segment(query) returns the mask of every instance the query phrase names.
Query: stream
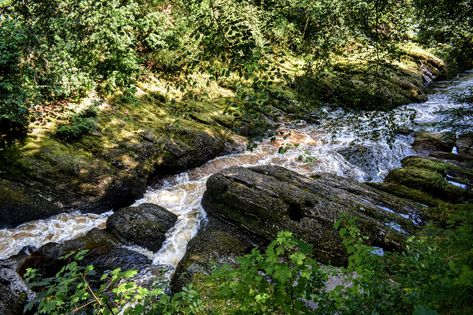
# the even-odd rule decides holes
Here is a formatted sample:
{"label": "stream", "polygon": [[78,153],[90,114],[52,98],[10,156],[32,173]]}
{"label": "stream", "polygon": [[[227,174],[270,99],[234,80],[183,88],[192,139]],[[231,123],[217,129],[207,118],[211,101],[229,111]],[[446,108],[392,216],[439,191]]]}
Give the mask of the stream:
{"label": "stream", "polygon": [[[293,122],[278,129],[273,137],[260,142],[255,149],[236,154],[218,157],[201,166],[174,176],[164,178],[149,188],[143,197],[132,205],[137,206],[143,203],[152,203],[162,206],[178,216],[178,220],[173,228],[167,232],[165,242],[160,250],[154,253],[136,246],[126,247],[140,252],[152,259],[154,265],[167,265],[174,269],[185,254],[188,242],[197,234],[200,224],[207,218],[201,203],[207,177],[229,166],[250,166],[270,164],[282,166],[305,175],[325,172],[347,177],[359,181],[381,182],[391,169],[400,167],[402,159],[416,153],[411,149],[414,138],[407,130],[437,132],[451,131],[458,135],[473,131],[473,109],[471,105],[460,101],[459,97],[473,87],[473,72],[468,72],[451,81],[439,82],[433,85],[427,102],[420,104],[409,104],[387,112],[377,111],[351,111],[323,107],[317,114],[318,121],[310,125],[302,121]],[[112,212],[100,214],[82,214],[77,212],[57,215],[44,220],[30,221],[15,228],[0,230],[0,259],[4,259],[16,254],[26,246],[39,247],[49,242],[62,242],[82,236],[95,227],[104,228],[106,220]]]}

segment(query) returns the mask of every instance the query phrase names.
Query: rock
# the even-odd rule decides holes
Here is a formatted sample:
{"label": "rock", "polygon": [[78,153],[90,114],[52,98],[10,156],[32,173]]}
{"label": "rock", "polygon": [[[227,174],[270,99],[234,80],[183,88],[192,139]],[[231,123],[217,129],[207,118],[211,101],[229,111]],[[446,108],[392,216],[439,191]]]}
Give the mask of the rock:
{"label": "rock", "polygon": [[386,182],[399,184],[425,193],[442,200],[453,203],[470,202],[473,198],[473,193],[471,190],[473,183],[473,170],[464,168],[444,160],[440,160],[432,157],[408,157],[402,161],[403,168],[392,170],[386,178]]}
{"label": "rock", "polygon": [[196,236],[189,242],[185,256],[179,263],[171,283],[171,287],[173,291],[178,292],[187,284],[192,282],[194,276],[201,274],[209,274],[214,264],[236,264],[236,257],[244,255],[250,252],[255,245],[247,235],[242,234],[240,230],[225,223],[214,217],[210,217],[206,225],[201,228]]}
{"label": "rock", "polygon": [[105,250],[105,248],[95,248],[88,253],[84,260],[85,263],[92,265],[101,273],[107,270],[112,270],[118,268],[122,270],[130,270],[132,269],[139,270],[150,265],[153,262],[146,256],[130,249],[119,247],[115,247]]}
{"label": "rock", "polygon": [[133,244],[141,246],[153,251],[159,250],[165,239],[165,234],[169,229],[173,227],[177,219],[176,215],[159,206],[152,204],[143,204],[137,207],[130,207],[121,209],[113,213],[107,220],[107,229],[122,242],[126,244]]}
{"label": "rock", "polygon": [[6,228],[16,226],[26,221],[29,221],[35,219],[42,219],[61,212],[61,208],[46,197],[36,192],[32,189],[20,183],[16,183],[11,181],[0,179],[0,228]]}
{"label": "rock", "polygon": [[23,314],[23,309],[28,300],[34,295],[25,284],[22,278],[18,274],[15,269],[15,262],[11,260],[0,261],[0,314],[5,315],[14,315]]}
{"label": "rock", "polygon": [[157,166],[156,172],[163,174],[175,173],[184,170],[199,166],[221,154],[226,149],[226,145],[223,139],[203,130],[191,129],[183,129],[169,128],[168,131],[177,135],[177,137],[166,142],[164,147],[167,153],[162,164]]}
{"label": "rock", "polygon": [[415,141],[413,145],[413,148],[418,154],[427,156],[433,152],[441,151],[439,152],[451,152],[455,144],[455,133],[436,133],[420,132],[416,134]]}
{"label": "rock", "polygon": [[473,133],[467,133],[458,137],[455,144],[458,150],[458,153],[461,154],[469,155],[473,155]]}
{"label": "rock", "polygon": [[309,178],[278,166],[259,166],[250,168],[236,167],[228,168],[210,177],[207,182],[207,189],[201,203],[210,216],[215,216],[233,224],[251,235],[261,244],[265,244],[274,239],[279,231],[286,230],[294,232],[297,237],[313,245],[317,256],[323,263],[344,264],[347,256],[337,232],[333,227],[335,222],[345,213],[356,217],[361,232],[367,236],[370,244],[387,249],[397,249],[402,247],[404,236],[415,229],[413,221],[419,221],[417,205],[372,188],[337,176],[325,174],[313,178]]}
{"label": "rock", "polygon": [[23,274],[27,268],[36,268],[45,276],[54,276],[66,262],[60,258],[71,252],[77,252],[84,249],[89,251],[85,256],[82,263],[87,265],[92,264],[99,273],[108,270],[119,268],[123,270],[134,269],[139,269],[152,263],[151,260],[144,255],[128,249],[124,248],[122,243],[118,240],[109,232],[105,230],[93,229],[84,236],[74,240],[67,241],[61,244],[57,243],[48,243],[27,257],[21,264],[19,270],[19,274]]}

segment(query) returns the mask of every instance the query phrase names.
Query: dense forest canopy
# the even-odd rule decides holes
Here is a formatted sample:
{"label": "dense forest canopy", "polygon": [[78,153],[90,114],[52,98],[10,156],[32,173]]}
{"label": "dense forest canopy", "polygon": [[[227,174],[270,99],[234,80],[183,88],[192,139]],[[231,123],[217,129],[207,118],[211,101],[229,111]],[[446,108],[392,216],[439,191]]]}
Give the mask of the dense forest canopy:
{"label": "dense forest canopy", "polygon": [[[130,0],[96,1],[78,0],[19,1],[3,0],[0,4],[1,15],[0,114],[3,123],[21,127],[27,123],[29,109],[33,104],[83,96],[93,88],[106,95],[121,89],[132,89],[137,79],[148,72],[170,75],[195,71],[202,71],[217,76],[235,71],[243,76],[249,76],[269,65],[267,61],[279,54],[298,55],[307,61],[307,71],[321,71],[330,67],[330,62],[335,55],[363,54],[361,58],[368,60],[374,59],[377,66],[393,55],[402,43],[414,41],[434,47],[441,53],[450,58],[450,62],[464,67],[470,65],[472,50],[472,3],[467,1],[377,0],[292,0],[270,1],[230,0],[181,1],[177,0],[148,1]],[[275,80],[274,75],[266,80]]]}

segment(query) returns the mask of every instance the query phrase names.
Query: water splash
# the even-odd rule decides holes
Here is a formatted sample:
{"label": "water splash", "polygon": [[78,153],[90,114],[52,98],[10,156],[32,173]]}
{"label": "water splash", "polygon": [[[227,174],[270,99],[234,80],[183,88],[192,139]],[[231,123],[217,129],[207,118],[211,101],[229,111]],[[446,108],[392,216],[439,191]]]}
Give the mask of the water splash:
{"label": "water splash", "polygon": [[13,229],[4,229],[0,230],[0,259],[4,259],[16,254],[23,248],[27,246],[31,246],[37,248],[49,242],[62,242],[80,237],[84,235],[93,228],[105,228],[106,219],[113,213],[110,211],[99,215],[91,213],[83,214],[79,212],[67,213],[59,214],[43,220],[38,220],[25,223]]}

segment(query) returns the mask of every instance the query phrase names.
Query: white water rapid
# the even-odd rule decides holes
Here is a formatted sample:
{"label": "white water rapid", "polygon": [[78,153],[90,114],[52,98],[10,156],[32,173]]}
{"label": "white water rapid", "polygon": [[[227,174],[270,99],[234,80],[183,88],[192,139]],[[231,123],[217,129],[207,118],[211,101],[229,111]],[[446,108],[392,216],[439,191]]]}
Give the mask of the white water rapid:
{"label": "white water rapid", "polygon": [[[427,102],[420,104],[409,104],[388,112],[373,111],[355,112],[325,108],[317,114],[321,117],[318,123],[309,125],[303,122],[296,122],[279,129],[274,137],[261,142],[256,149],[216,158],[197,168],[162,180],[158,186],[149,188],[142,199],[136,201],[134,206],[144,203],[153,203],[164,207],[178,216],[177,224],[166,234],[166,241],[158,252],[154,253],[135,247],[127,247],[152,256],[154,265],[168,265],[174,269],[185,254],[188,242],[197,234],[201,222],[206,219],[206,214],[200,204],[207,178],[218,171],[231,166],[250,166],[267,164],[280,165],[303,174],[312,174],[320,172],[327,172],[355,179],[359,181],[382,181],[390,170],[401,166],[400,162],[404,157],[415,154],[411,147],[414,138],[401,130],[453,131],[458,134],[473,130],[473,107],[458,100],[457,96],[473,88],[473,73],[468,73],[452,81],[437,83]],[[60,242],[78,237],[95,227],[103,228],[109,212],[101,215],[72,213],[58,215],[45,220],[34,221],[23,224],[15,228],[0,230],[0,259],[6,258],[17,253],[25,246],[39,247],[48,242]]]}

